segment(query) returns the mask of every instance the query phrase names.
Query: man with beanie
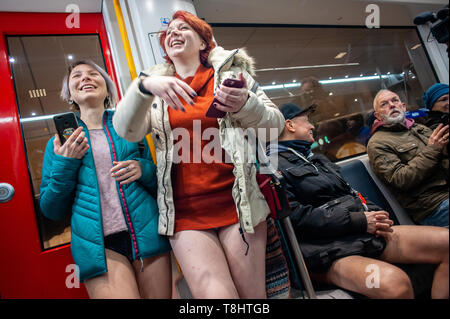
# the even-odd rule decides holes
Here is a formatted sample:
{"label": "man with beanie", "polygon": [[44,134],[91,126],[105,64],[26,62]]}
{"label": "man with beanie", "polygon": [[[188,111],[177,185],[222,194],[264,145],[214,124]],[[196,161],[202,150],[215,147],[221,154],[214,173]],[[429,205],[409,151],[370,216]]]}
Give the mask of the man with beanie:
{"label": "man with beanie", "polygon": [[423,95],[423,101],[425,105],[429,110],[427,119],[425,125],[433,129],[434,129],[441,123],[445,125],[449,125],[449,85],[445,84],[437,83],[430,87]]}
{"label": "man with beanie", "polygon": [[[397,94],[388,90],[380,90],[374,98],[375,119],[371,132],[372,136],[368,144],[367,150],[371,167],[380,179],[385,182],[401,204],[406,210],[414,221],[419,224],[449,227],[449,221],[449,164],[447,147],[449,138],[449,125],[439,124],[434,131],[427,127],[405,118],[406,104],[402,102]],[[430,101],[438,101],[434,94],[430,94]]]}

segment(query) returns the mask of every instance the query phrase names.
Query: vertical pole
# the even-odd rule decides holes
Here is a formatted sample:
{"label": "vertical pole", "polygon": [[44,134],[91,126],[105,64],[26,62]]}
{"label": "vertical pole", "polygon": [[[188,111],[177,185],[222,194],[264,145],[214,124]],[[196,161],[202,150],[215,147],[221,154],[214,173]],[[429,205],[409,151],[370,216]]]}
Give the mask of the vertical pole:
{"label": "vertical pole", "polygon": [[[120,5],[119,0],[113,0],[114,6],[119,27],[124,48],[125,48],[125,52],[131,78],[133,81],[137,77],[137,73],[135,67],[134,59],[133,58],[129,41],[124,21],[122,11]],[[156,159],[156,152],[155,148],[151,134],[149,134],[145,137],[149,146],[153,161],[155,165],[157,164]]]}
{"label": "vertical pole", "polygon": [[281,219],[280,221],[282,224],[285,231],[291,247],[293,255],[294,255],[300,276],[309,299],[317,299],[311,280],[304,261],[301,250],[296,237],[291,221],[289,216]]}

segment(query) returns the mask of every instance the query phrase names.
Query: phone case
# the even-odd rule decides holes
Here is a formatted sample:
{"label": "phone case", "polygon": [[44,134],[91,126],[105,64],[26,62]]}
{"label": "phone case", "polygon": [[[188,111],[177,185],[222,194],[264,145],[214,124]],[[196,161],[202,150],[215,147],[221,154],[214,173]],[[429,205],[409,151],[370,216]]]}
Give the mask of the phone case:
{"label": "phone case", "polygon": [[[221,118],[225,116],[226,112],[219,110],[215,107],[214,108],[214,103],[222,104],[215,99],[214,99],[205,115],[207,116],[205,117],[217,118]],[[221,84],[228,87],[241,88],[245,85],[244,84],[243,82],[237,79],[225,79],[223,83]]]}
{"label": "phone case", "polygon": [[58,134],[62,145],[78,127],[79,126],[75,115],[73,112],[68,112],[66,113],[58,114],[53,117],[54,122],[57,133]]}

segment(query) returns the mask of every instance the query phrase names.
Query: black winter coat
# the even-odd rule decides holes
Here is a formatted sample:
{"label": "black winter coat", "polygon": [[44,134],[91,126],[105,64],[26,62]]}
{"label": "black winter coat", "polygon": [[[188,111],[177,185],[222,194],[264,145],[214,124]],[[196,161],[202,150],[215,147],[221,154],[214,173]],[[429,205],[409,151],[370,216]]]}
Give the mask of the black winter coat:
{"label": "black winter coat", "polygon": [[438,111],[429,111],[428,116],[426,119],[425,125],[433,130],[436,129],[438,125],[442,123],[442,124],[447,125],[449,124],[449,114]]}
{"label": "black winter coat", "polygon": [[[351,187],[347,184],[339,174],[339,167],[322,155],[313,155],[307,162],[292,152],[287,151],[278,154],[278,166],[286,180],[286,189],[292,212],[290,217],[308,269],[313,272],[326,272],[334,260],[351,255],[360,255],[368,257],[378,257],[384,249],[386,244],[384,239],[367,233],[367,220],[364,213],[364,208],[359,197],[353,195]],[[367,205],[370,211],[382,209],[367,200]],[[345,202],[337,203],[329,203],[339,198]]]}

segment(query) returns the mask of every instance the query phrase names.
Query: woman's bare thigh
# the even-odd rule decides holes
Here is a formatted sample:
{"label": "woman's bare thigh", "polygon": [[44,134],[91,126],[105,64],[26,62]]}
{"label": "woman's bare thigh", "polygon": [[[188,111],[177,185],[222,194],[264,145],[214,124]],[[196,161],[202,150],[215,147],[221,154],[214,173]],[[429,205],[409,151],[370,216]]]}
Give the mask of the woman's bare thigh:
{"label": "woman's bare thigh", "polygon": [[105,249],[106,260],[107,264],[107,272],[99,276],[85,280],[85,286],[91,299],[139,299],[140,297],[138,286],[137,284],[134,270],[131,264],[126,257],[118,253],[108,249]]}
{"label": "woman's bare thigh", "polygon": [[170,253],[165,253],[160,255],[147,258],[140,260],[135,260],[133,263],[134,270],[137,278],[140,294],[142,298],[166,299],[170,299],[172,295],[171,288],[172,290],[172,279]]}
{"label": "woman's bare thigh", "polygon": [[195,298],[239,298],[232,279],[226,258],[220,242],[215,231],[209,230],[186,230],[175,233],[170,239],[173,251],[191,291]]}
{"label": "woman's bare thigh", "polygon": [[267,237],[267,225],[264,220],[254,228],[255,232],[253,234],[249,233],[244,234],[246,242],[248,243],[248,253],[245,255],[247,247],[239,231],[239,223],[219,229],[219,238],[225,253],[232,276],[234,282],[239,294],[240,298],[262,299],[266,297],[265,264],[265,257]]}

